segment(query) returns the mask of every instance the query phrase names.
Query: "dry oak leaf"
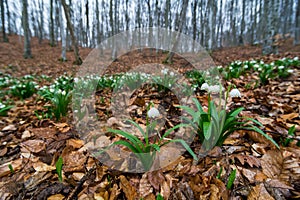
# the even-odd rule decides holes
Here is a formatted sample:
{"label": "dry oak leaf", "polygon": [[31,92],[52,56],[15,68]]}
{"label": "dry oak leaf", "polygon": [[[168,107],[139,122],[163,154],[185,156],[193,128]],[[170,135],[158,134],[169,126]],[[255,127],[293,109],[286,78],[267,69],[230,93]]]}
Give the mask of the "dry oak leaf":
{"label": "dry oak leaf", "polygon": [[137,191],[136,190],[130,183],[126,178],[126,177],[122,175],[118,178],[120,178],[120,187],[125,194],[126,198],[126,199],[131,200],[132,200],[136,199],[137,195]]}
{"label": "dry oak leaf", "polygon": [[61,200],[65,199],[65,196],[61,194],[54,194],[56,195],[51,195],[51,196],[46,199],[48,200]]}
{"label": "dry oak leaf", "polygon": [[249,166],[254,167],[252,166],[259,167],[260,167],[261,164],[259,159],[255,157],[250,155],[235,154],[230,156],[230,157],[234,159],[235,158],[237,158],[243,166],[244,164],[245,166],[245,163],[249,164]]}
{"label": "dry oak leaf", "polygon": [[65,123],[54,123],[52,124],[56,126],[55,127],[62,133],[65,133],[69,131],[70,129],[70,128],[69,124]]}
{"label": "dry oak leaf", "polygon": [[69,139],[68,141],[67,139],[66,146],[70,146],[74,148],[74,149],[78,149],[82,147],[84,145],[84,141],[83,140],[75,139]]}
{"label": "dry oak leaf", "polygon": [[62,155],[64,163],[64,168],[63,166],[64,172],[66,172],[83,171],[85,160],[86,162],[86,156],[81,152],[76,151],[72,151],[67,154],[66,152],[64,155]]}
{"label": "dry oak leaf", "polygon": [[149,182],[147,173],[144,173],[142,177],[139,184],[139,192],[140,196],[144,198],[145,197],[153,192],[153,188]]}
{"label": "dry oak leaf", "polygon": [[248,199],[249,200],[275,200],[268,192],[265,187],[263,183],[260,184],[253,187],[249,194]]}
{"label": "dry oak leaf", "polygon": [[43,172],[52,171],[56,169],[56,167],[54,166],[46,165],[48,164],[39,161],[38,162],[34,162],[32,165],[35,170],[35,171],[39,172]]}
{"label": "dry oak leaf", "polygon": [[162,172],[160,171],[162,170],[158,170],[156,171],[152,171],[147,173],[148,180],[152,186],[152,187],[158,191],[162,185],[165,180],[165,178]]}
{"label": "dry oak leaf", "polygon": [[300,170],[299,159],[293,157],[293,153],[291,152],[286,151],[282,152],[278,150],[270,150],[262,157],[261,166],[262,164],[262,169],[263,173],[267,175],[269,178],[273,179],[277,179],[284,184],[288,186],[290,186],[294,184],[295,183],[299,182],[300,178]]}
{"label": "dry oak leaf", "polygon": [[43,140],[39,140],[37,139],[35,140],[29,140],[25,141],[20,144],[22,148],[24,148],[33,153],[38,153],[46,149],[46,145],[44,141]]}
{"label": "dry oak leaf", "polygon": [[11,162],[10,162],[0,165],[0,178],[7,175],[11,173],[11,172],[8,166],[11,165],[15,172],[16,171],[17,171],[21,169],[22,163],[22,159],[17,159],[19,160],[15,160]]}

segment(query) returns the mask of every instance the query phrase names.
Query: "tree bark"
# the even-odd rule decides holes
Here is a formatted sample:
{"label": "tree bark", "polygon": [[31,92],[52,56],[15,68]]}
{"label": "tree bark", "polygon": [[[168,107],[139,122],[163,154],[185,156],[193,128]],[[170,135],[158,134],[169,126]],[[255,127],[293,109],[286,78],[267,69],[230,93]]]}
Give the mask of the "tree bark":
{"label": "tree bark", "polygon": [[1,14],[2,28],[3,42],[8,42],[8,38],[6,33],[5,24],[5,15],[4,4],[4,0],[1,0]]}
{"label": "tree bark", "polygon": [[300,4],[299,0],[297,2],[297,4],[296,9],[297,7],[296,15],[295,24],[294,41],[294,45],[296,45],[300,44]]}
{"label": "tree bark", "polygon": [[168,63],[172,63],[172,60],[174,56],[174,52],[177,48],[179,43],[179,38],[184,26],[186,22],[187,9],[188,5],[188,0],[184,0],[186,1],[183,1],[182,9],[180,13],[180,17],[179,22],[178,32],[173,46],[172,50],[168,55],[164,62]]}
{"label": "tree bark", "polygon": [[68,5],[67,5],[65,0],[61,0],[61,2],[63,6],[65,14],[66,20],[67,20],[67,24],[71,37],[72,42],[74,47],[74,53],[75,59],[74,64],[79,65],[83,64],[82,63],[82,59],[80,58],[78,46],[74,31],[73,26],[72,26],[70,17]]}
{"label": "tree bark", "polygon": [[23,55],[25,59],[30,58],[32,58],[30,42],[29,24],[28,19],[28,10],[27,12],[28,5],[27,0],[22,0],[23,8],[22,18],[24,34],[24,55]]}

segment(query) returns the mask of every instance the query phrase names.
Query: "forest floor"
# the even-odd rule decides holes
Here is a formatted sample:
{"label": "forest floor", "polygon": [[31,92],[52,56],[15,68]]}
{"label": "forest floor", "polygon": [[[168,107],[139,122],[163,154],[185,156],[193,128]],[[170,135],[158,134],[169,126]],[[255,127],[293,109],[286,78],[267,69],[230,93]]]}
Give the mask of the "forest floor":
{"label": "forest floor", "polygon": [[[226,140],[222,146],[213,148],[206,156],[201,158],[198,163],[194,163],[191,155],[186,152],[168,166],[155,171],[144,173],[136,173],[122,172],[110,168],[93,157],[88,149],[88,144],[82,140],[74,125],[71,109],[67,116],[58,121],[46,118],[42,119],[36,115],[35,110],[44,110],[48,103],[41,100],[37,94],[23,100],[12,96],[8,93],[3,93],[2,100],[11,101],[14,107],[9,110],[6,116],[0,117],[0,199],[144,199],[160,199],[158,193],[165,199],[253,199],[277,199],[300,198],[300,148],[297,143],[300,139],[300,66],[292,66],[293,74],[287,78],[270,80],[268,84],[255,86],[253,81],[259,77],[257,73],[250,74],[225,81],[225,87],[233,83],[243,94],[238,103],[229,99],[228,105],[230,109],[240,106],[246,107],[241,114],[255,119],[264,125],[263,130],[280,145],[280,149],[276,148],[270,141],[253,131],[236,131]],[[74,60],[73,52],[67,52],[68,62],[59,61],[61,50],[59,43],[56,47],[50,47],[46,39],[40,45],[35,37],[31,40],[33,59],[23,59],[23,49],[22,38],[18,36],[9,36],[9,43],[0,43],[0,72],[19,78],[28,75],[48,75],[51,79],[39,81],[40,86],[49,85],[56,78],[62,75],[73,77],[78,70],[78,66],[71,64]],[[261,56],[261,46],[242,46],[219,49],[210,53],[216,65],[228,66],[232,61],[264,60],[265,64],[286,57],[293,58],[300,55],[300,45],[294,46],[290,39],[281,41],[278,55]],[[131,103],[136,109],[133,118],[140,123],[145,125],[146,104],[151,100],[158,105],[164,105],[171,116],[178,114],[178,111],[171,111],[177,103],[169,90],[162,93],[143,87],[131,97]],[[112,91],[104,89],[99,92],[96,103],[97,116],[102,120],[107,121],[119,128],[125,124],[118,122],[113,122],[109,108]],[[63,181],[59,181],[56,163],[60,156],[63,161],[62,175]],[[196,153],[201,146],[196,137],[190,146]],[[197,97],[203,105],[207,105],[204,99],[208,96],[202,92],[197,92]],[[81,58],[86,58],[92,49],[86,48],[80,48]],[[178,122],[176,118],[168,118],[166,128],[171,128]],[[288,130],[295,125],[294,135],[288,135]],[[109,71],[113,73],[126,70],[118,69]],[[142,58],[136,55],[140,62],[148,62]],[[172,67],[176,68],[176,57]],[[3,86],[3,92],[9,89]],[[115,140],[114,136],[106,139]],[[122,165],[122,157],[118,162]],[[236,173],[232,179],[233,171]],[[229,187],[231,181],[234,185]]]}

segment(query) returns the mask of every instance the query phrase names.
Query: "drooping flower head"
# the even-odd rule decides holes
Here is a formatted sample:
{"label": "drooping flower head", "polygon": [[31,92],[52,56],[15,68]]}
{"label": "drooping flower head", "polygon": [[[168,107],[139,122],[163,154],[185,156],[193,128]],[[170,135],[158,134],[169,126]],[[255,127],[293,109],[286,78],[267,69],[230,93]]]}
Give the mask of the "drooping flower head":
{"label": "drooping flower head", "polygon": [[229,94],[230,96],[230,97],[234,98],[235,97],[239,97],[240,99],[241,95],[241,94],[239,90],[235,88],[236,89],[232,89]]}
{"label": "drooping flower head", "polygon": [[153,107],[152,108],[151,107],[147,113],[148,117],[153,118],[159,117],[160,115],[159,110],[157,108]]}

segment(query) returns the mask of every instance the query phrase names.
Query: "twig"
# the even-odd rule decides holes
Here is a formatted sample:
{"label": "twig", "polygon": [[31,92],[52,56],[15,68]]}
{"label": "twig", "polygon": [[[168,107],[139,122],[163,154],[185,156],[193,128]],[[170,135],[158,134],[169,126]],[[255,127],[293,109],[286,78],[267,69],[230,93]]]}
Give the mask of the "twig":
{"label": "twig", "polygon": [[74,198],[77,194],[80,189],[84,183],[89,177],[92,173],[93,174],[96,168],[97,167],[94,167],[90,169],[80,180],[77,185],[70,194],[67,199],[67,200],[71,200],[74,199]]}

